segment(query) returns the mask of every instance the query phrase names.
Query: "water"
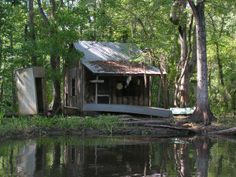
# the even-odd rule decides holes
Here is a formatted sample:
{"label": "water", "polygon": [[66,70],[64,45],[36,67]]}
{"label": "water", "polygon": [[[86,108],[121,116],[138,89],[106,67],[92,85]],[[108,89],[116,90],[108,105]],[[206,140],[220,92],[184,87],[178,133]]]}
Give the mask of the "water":
{"label": "water", "polygon": [[0,144],[0,177],[131,177],[140,176],[157,177],[161,176],[166,177],[188,177],[192,176],[207,177],[236,177],[236,144],[230,141],[217,139],[213,140],[206,138],[195,138],[183,139],[179,138],[163,139],[126,138],[122,137],[118,138],[90,138],[82,139],[78,137],[56,137],[52,138],[47,138],[32,140],[11,141]]}

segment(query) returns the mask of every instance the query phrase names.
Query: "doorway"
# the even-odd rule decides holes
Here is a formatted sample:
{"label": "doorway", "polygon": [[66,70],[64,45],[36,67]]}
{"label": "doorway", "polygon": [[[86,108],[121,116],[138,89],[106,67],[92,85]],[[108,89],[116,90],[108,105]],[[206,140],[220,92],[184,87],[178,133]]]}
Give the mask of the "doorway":
{"label": "doorway", "polygon": [[43,99],[44,101],[43,96],[43,79],[41,78],[35,78],[36,89],[37,103],[38,113],[42,113],[40,114],[44,113],[44,103]]}

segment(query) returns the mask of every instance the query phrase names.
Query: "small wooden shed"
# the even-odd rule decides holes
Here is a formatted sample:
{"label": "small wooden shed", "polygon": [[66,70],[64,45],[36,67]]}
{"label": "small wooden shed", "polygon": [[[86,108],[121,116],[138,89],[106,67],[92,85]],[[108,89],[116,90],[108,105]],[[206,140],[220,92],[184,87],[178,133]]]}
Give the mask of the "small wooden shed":
{"label": "small wooden shed", "polygon": [[41,67],[30,67],[32,68],[17,69],[14,74],[15,76],[16,92],[17,100],[18,114],[21,115],[27,115],[44,114],[47,112],[47,108],[45,80],[45,72],[43,68]]}
{"label": "small wooden shed", "polygon": [[[85,111],[98,111],[113,112],[132,113],[152,115],[157,113],[157,108],[151,108],[151,77],[160,75],[161,71],[157,67],[144,65],[146,64],[134,62],[132,61],[142,52],[136,46],[125,43],[101,42],[85,41],[81,41],[74,44],[75,49],[81,52],[84,54],[78,66],[67,70],[65,77],[64,100],[64,106],[65,110],[72,109],[77,109],[82,112]],[[171,111],[162,109],[158,109],[159,113],[162,112],[160,116],[168,117],[171,116]],[[163,70],[162,74],[167,74]]]}

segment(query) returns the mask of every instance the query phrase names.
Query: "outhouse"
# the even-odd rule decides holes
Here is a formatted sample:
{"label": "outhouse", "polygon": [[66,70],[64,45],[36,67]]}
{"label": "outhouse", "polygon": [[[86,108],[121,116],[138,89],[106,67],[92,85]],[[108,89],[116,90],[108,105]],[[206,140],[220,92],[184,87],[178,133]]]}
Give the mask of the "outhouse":
{"label": "outhouse", "polygon": [[21,115],[26,115],[45,114],[47,111],[47,105],[45,77],[45,73],[44,68],[40,67],[30,67],[32,68],[27,68],[19,69],[15,70],[14,74],[15,76],[16,91],[17,103],[18,114]]}

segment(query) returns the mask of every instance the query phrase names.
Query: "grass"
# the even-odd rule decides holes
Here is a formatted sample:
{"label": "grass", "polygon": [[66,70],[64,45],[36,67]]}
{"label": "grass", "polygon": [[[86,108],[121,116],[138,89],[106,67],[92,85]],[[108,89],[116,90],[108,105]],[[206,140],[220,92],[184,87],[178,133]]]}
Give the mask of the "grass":
{"label": "grass", "polygon": [[90,128],[99,130],[108,131],[111,135],[114,128],[116,128],[120,127],[121,123],[121,121],[117,118],[119,117],[108,115],[100,115],[102,116],[94,117],[81,117],[75,116],[65,117],[61,116],[49,118],[40,116],[28,117],[20,117],[6,118],[2,118],[0,121],[0,135],[4,135],[4,134],[17,132],[38,129],[43,129],[41,130],[50,129],[55,129],[70,130],[74,129],[79,130]]}

